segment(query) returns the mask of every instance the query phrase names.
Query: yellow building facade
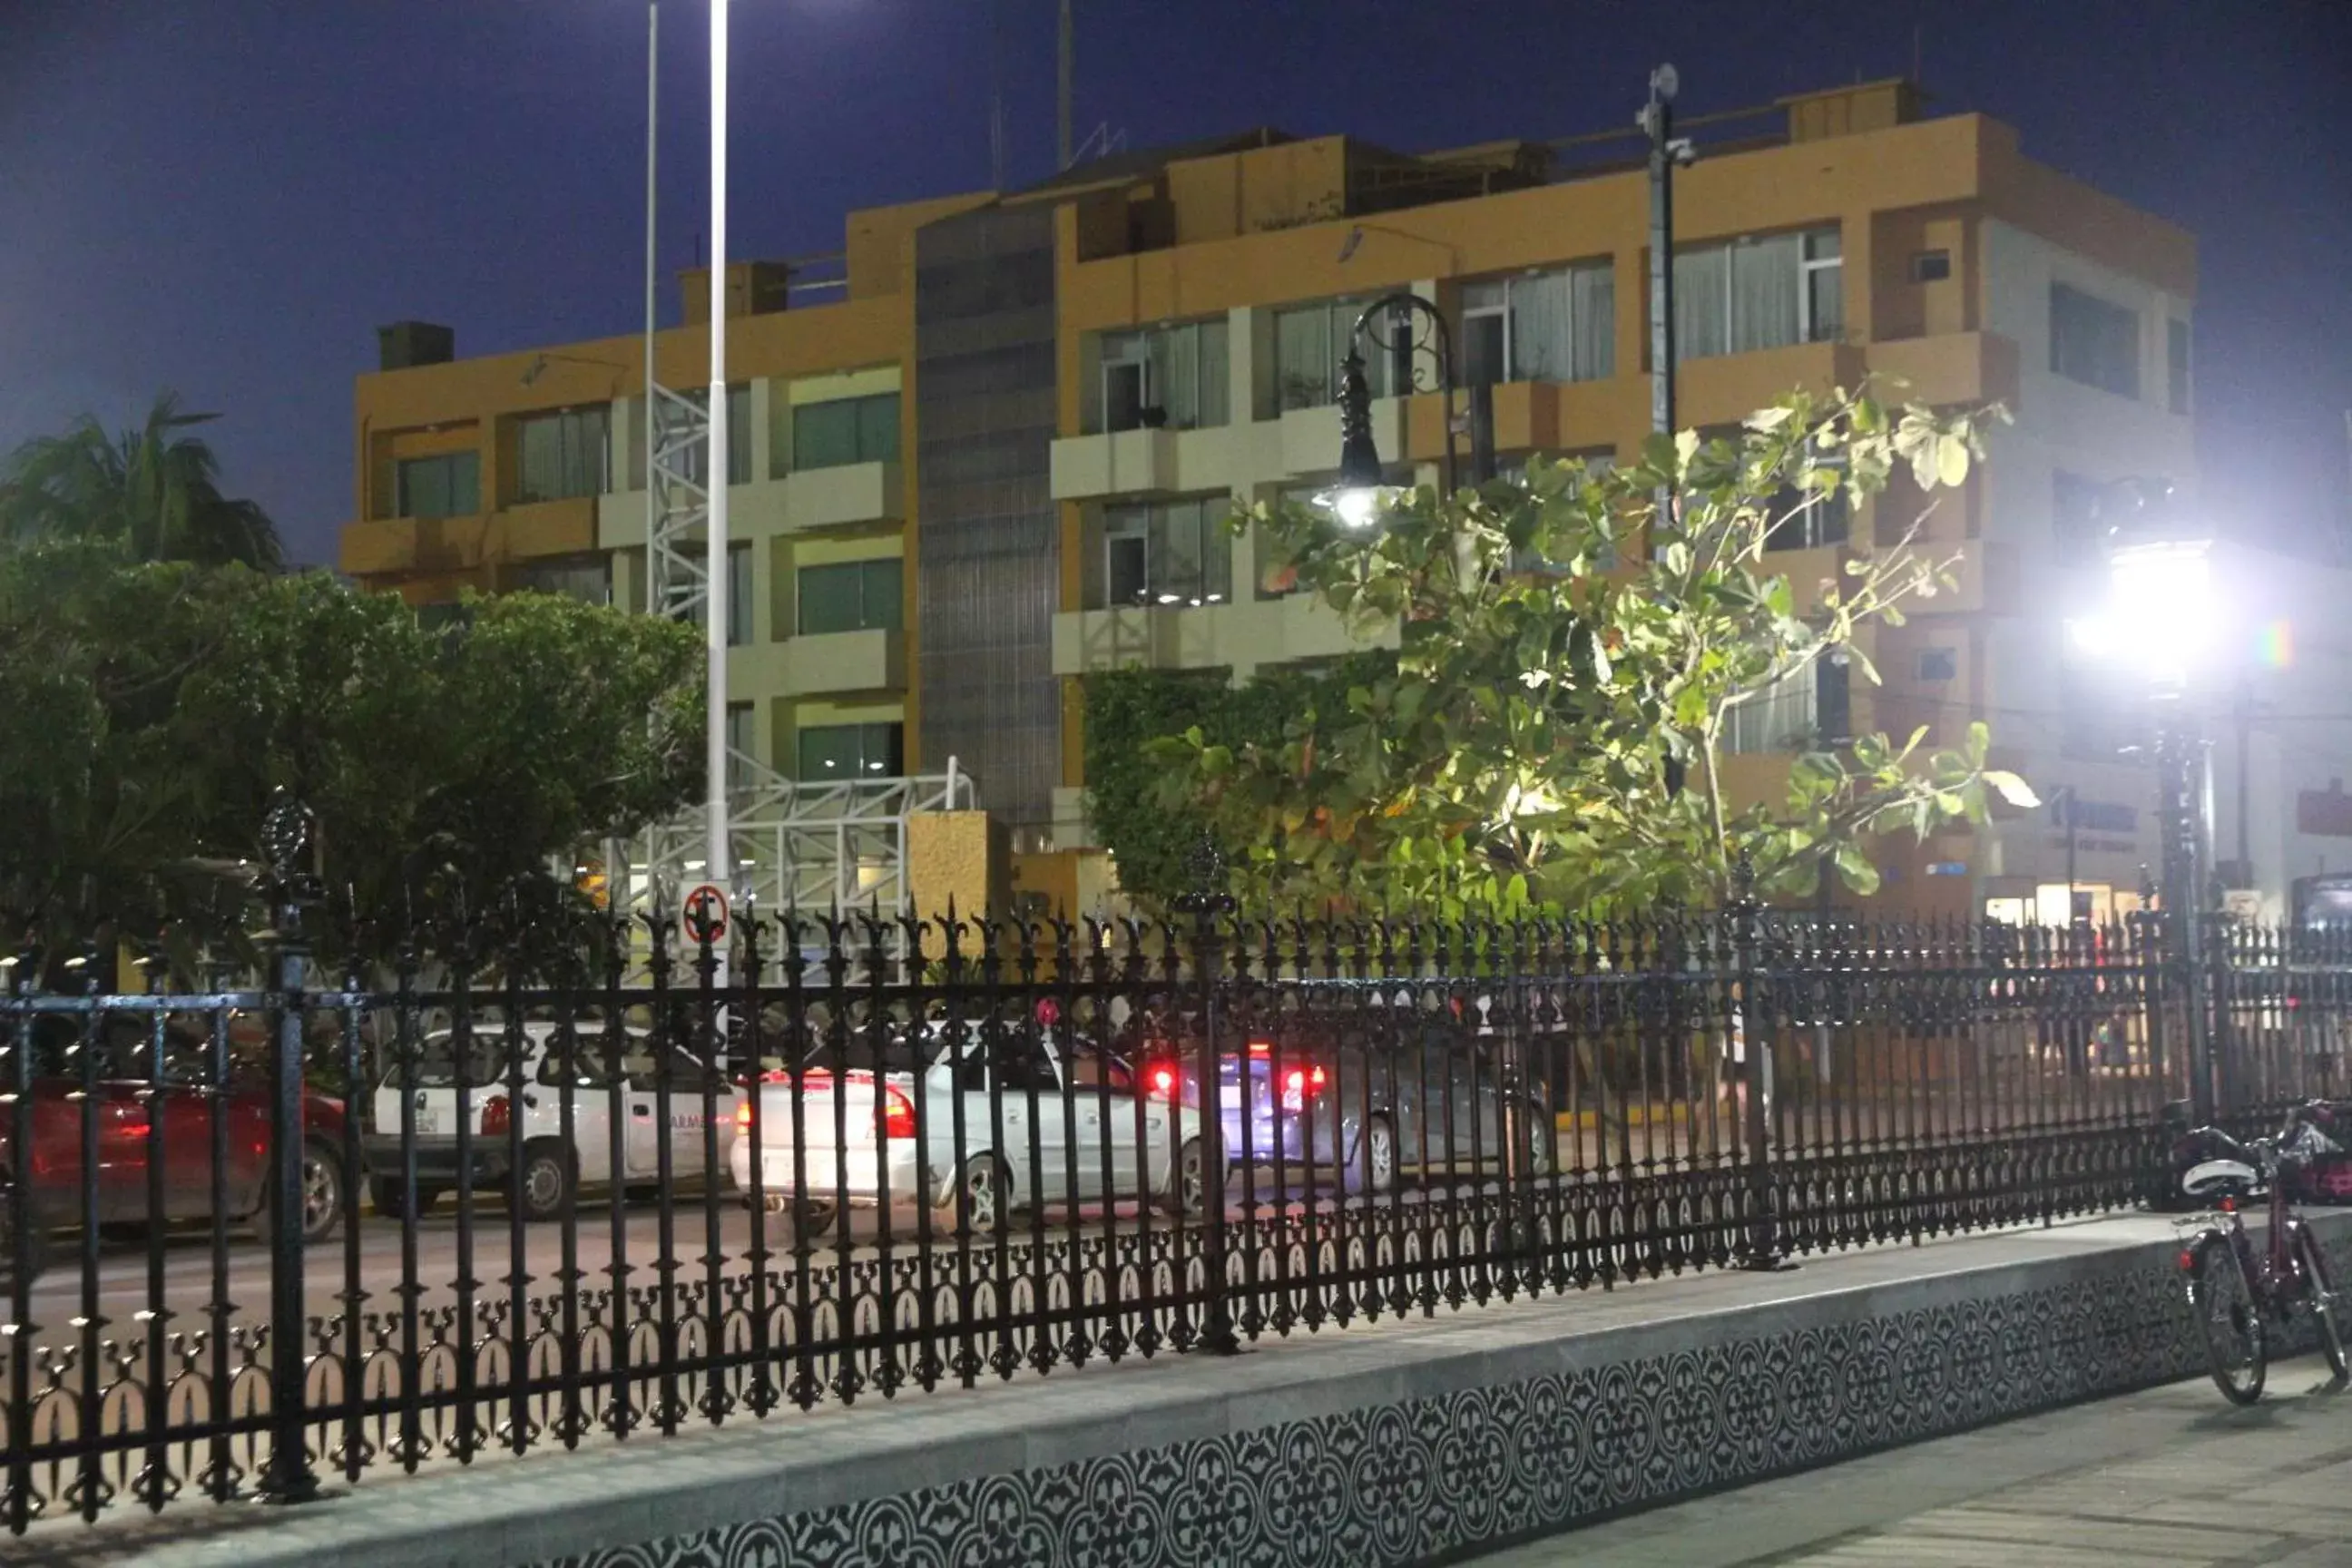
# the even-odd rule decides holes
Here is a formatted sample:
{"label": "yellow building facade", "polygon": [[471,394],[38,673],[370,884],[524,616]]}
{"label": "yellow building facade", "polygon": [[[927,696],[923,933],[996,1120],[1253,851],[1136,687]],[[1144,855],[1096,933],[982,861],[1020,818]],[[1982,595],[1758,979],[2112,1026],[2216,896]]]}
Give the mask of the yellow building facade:
{"label": "yellow building facade", "polygon": [[[1098,908],[1116,881],[1085,819],[1081,685],[1087,672],[1133,663],[1231,672],[1346,652],[1355,639],[1321,605],[1269,587],[1252,540],[1218,527],[1232,507],[1318,488],[1338,465],[1335,364],[1363,301],[1409,288],[1448,316],[1463,379],[1490,382],[1498,465],[1538,453],[1629,458],[1648,432],[1647,175],[1622,143],[1600,165],[1565,166],[1579,148],[1514,142],[1406,156],[1353,141],[1261,132],[1082,165],[1045,186],[853,214],[835,290],[812,304],[751,266],[730,270],[728,317],[739,460],[730,503],[745,598],[729,677],[743,747],[791,776],[960,763],[1008,826],[1021,889],[1052,905]],[[1678,417],[1686,427],[1725,426],[1784,391],[1890,376],[1937,405],[2003,402],[2018,416],[1964,492],[1934,510],[1927,535],[1965,554],[1960,585],[1871,647],[1884,687],[1780,693],[1735,759],[1743,793],[1775,788],[1794,746],[1841,703],[1855,728],[1957,733],[1981,716],[2028,775],[2113,794],[2127,781],[2073,778],[2061,737],[2001,721],[2045,684],[2065,603],[2083,589],[2079,505],[2086,486],[2130,474],[2192,479],[2188,347],[2197,271],[2189,236],[2024,157],[2011,129],[1975,114],[1919,120],[1907,85],[1884,82],[1785,100],[1676,176]],[[356,519],[343,531],[343,569],[421,605],[527,584],[643,600],[642,342],[627,337],[369,374],[358,384]],[[2017,829],[1893,848],[1886,900],[1920,912],[1967,913],[2047,881],[2046,835]],[[1446,422],[1434,395],[1377,397],[1373,433],[1401,471],[1433,480]],[[1834,575],[1842,556],[1874,544],[1869,510],[1810,519],[1779,564],[1801,585]],[[656,379],[693,386],[707,356],[707,282],[688,280],[688,324],[658,334]],[[1913,517],[1898,489],[1878,509]]]}

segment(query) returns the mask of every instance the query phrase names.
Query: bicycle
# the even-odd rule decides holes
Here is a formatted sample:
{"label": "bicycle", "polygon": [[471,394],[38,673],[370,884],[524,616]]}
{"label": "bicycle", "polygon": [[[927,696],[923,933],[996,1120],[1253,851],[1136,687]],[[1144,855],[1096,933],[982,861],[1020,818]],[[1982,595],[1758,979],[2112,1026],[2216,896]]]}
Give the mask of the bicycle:
{"label": "bicycle", "polygon": [[[2201,1322],[2215,1384],[2231,1402],[2248,1406],[2260,1399],[2266,1377],[2270,1323],[2284,1328],[2298,1308],[2308,1308],[2318,1323],[2321,1345],[2337,1386],[2351,1375],[2338,1318],[2340,1303],[2316,1237],[2289,1200],[2295,1180],[2313,1158],[2336,1151],[2332,1141],[2294,1111],[2278,1136],[2242,1143],[2217,1128],[2200,1128],[2191,1134],[2203,1157],[2182,1174],[2181,1186],[2191,1197],[2211,1200],[2220,1218],[2199,1220],[2200,1232],[2182,1247],[2179,1264],[2188,1277],[2189,1301]],[[2265,1191],[2268,1202],[2267,1247],[2257,1251],[2239,1210],[2242,1200]]]}

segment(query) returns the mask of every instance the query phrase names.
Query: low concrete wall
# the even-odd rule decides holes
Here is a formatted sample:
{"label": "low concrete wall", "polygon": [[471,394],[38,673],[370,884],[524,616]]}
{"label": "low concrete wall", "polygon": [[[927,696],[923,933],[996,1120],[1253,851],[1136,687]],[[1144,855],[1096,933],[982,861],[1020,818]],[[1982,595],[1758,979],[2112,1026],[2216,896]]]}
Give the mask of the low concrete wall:
{"label": "low concrete wall", "polygon": [[[1337,1567],[1440,1562],[1617,1512],[2203,1371],[2203,1350],[2185,1302],[2169,1223],[2137,1216],[1839,1256],[1778,1275],[1716,1274],[1330,1332],[1219,1361],[1182,1358],[798,1415],[405,1480],[369,1481],[346,1497],[264,1516],[184,1507],[142,1532],[40,1533],[26,1563],[140,1562],[165,1568],[453,1564],[578,1568],[895,1568],[906,1564]],[[2352,1215],[2318,1218],[2341,1279],[2352,1280]]]}

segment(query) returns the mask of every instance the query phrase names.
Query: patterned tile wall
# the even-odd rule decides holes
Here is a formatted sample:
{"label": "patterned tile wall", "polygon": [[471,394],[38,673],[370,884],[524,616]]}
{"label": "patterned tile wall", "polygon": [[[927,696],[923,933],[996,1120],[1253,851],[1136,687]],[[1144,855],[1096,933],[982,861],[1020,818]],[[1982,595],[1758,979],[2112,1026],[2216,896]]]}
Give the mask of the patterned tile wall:
{"label": "patterned tile wall", "polygon": [[[1815,1327],[1614,1364],[1034,1470],[1001,1474],[562,1560],[554,1568],[1383,1568],[1558,1530],[1583,1518],[2199,1373],[2204,1354],[2173,1267],[2143,1259],[2091,1279],[1841,1325]],[[2341,1278],[2352,1278],[2352,1231],[2339,1231],[2330,1253]]]}

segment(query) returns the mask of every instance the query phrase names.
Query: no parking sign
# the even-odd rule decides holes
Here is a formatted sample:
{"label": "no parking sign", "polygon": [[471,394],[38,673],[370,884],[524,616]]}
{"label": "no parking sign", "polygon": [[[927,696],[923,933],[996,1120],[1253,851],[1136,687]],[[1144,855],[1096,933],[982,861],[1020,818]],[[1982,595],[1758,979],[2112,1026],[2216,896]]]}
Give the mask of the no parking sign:
{"label": "no parking sign", "polygon": [[728,901],[722,890],[715,885],[706,883],[698,886],[688,893],[682,907],[681,922],[684,934],[688,942],[700,945],[716,946],[723,942],[727,934],[730,914]]}

